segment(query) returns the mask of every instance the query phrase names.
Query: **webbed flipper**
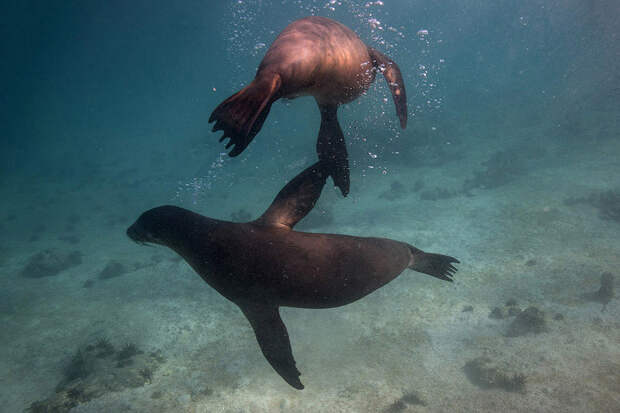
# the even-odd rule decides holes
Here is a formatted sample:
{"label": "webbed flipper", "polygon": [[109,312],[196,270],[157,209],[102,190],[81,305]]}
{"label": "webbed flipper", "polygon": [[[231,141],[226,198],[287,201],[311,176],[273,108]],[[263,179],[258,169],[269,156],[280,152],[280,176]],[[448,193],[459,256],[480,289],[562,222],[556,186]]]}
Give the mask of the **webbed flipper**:
{"label": "webbed flipper", "polygon": [[250,323],[254,331],[259,345],[263,354],[267,360],[280,376],[290,385],[301,391],[304,387],[299,378],[301,374],[297,368],[293,355],[288,334],[286,328],[279,314],[279,310],[277,306],[270,306],[248,305],[250,306],[239,306]]}
{"label": "webbed flipper", "polygon": [[407,103],[406,92],[403,78],[400,70],[397,64],[390,58],[375,49],[368,47],[368,51],[376,70],[383,74],[388,84],[391,91],[396,108],[396,111],[400,121],[401,128],[405,129],[407,122]]}
{"label": "webbed flipper", "polygon": [[226,150],[234,145],[229,154],[232,158],[239,155],[249,144],[261,128],[270,110],[272,104],[278,97],[278,93],[282,82],[279,74],[271,73],[257,77],[247,86],[218,105],[209,118],[209,123],[214,122],[213,131],[223,130],[223,134],[219,141],[230,138],[226,146]]}
{"label": "webbed flipper", "polygon": [[408,268],[418,272],[424,273],[445,281],[452,282],[457,269],[453,264],[461,262],[453,257],[441,254],[433,253],[427,253],[414,247],[409,245],[410,250],[412,254],[412,259]]}
{"label": "webbed flipper", "polygon": [[316,147],[319,160],[323,162],[327,174],[331,176],[334,182],[334,185],[340,189],[344,197],[349,193],[350,181],[350,175],[347,150],[344,136],[337,118],[337,105],[319,105],[321,116],[321,123]]}
{"label": "webbed flipper", "polygon": [[300,173],[283,187],[267,210],[254,222],[261,225],[268,225],[284,227],[292,229],[294,225],[310,212],[319,198],[326,181],[327,175],[324,171],[324,167],[322,162],[317,162]]}

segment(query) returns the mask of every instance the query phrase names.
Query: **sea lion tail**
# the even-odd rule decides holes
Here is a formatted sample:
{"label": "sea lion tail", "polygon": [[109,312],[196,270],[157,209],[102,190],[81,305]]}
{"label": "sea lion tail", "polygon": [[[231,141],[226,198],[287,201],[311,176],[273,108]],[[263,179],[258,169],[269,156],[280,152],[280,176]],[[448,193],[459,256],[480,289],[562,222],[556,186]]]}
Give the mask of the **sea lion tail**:
{"label": "sea lion tail", "polygon": [[231,140],[226,144],[226,149],[235,146],[228,154],[232,157],[239,155],[245,149],[260,130],[270,110],[272,103],[276,100],[281,84],[280,74],[275,73],[269,73],[258,76],[247,86],[221,103],[212,113],[208,123],[215,122],[212,131],[224,130],[224,134],[218,141],[222,142],[227,136]]}
{"label": "sea lion tail", "polygon": [[427,253],[410,245],[409,247],[411,251],[412,255],[410,264],[408,268],[418,272],[424,273],[443,280],[451,282],[453,281],[453,277],[457,270],[452,263],[460,263],[460,261],[453,257],[434,253]]}

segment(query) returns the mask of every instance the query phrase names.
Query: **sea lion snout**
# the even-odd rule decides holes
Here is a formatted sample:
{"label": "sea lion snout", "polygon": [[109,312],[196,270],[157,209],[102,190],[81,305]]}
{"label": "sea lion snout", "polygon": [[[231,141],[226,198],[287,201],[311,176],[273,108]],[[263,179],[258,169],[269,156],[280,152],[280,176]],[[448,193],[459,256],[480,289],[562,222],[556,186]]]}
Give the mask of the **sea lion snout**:
{"label": "sea lion snout", "polygon": [[140,244],[151,243],[159,243],[159,240],[155,233],[156,233],[158,228],[161,230],[169,220],[170,210],[176,207],[163,206],[154,208],[143,213],[126,231],[127,236],[135,242]]}
{"label": "sea lion snout", "polygon": [[135,242],[139,244],[144,244],[147,242],[153,242],[153,238],[150,233],[144,230],[140,227],[138,221],[129,227],[126,232],[127,236]]}
{"label": "sea lion snout", "polygon": [[140,244],[150,243],[170,246],[170,240],[187,238],[188,233],[192,233],[191,229],[196,227],[196,225],[207,225],[209,220],[182,208],[169,205],[163,205],[144,212],[140,216],[126,231],[127,236],[134,241]]}

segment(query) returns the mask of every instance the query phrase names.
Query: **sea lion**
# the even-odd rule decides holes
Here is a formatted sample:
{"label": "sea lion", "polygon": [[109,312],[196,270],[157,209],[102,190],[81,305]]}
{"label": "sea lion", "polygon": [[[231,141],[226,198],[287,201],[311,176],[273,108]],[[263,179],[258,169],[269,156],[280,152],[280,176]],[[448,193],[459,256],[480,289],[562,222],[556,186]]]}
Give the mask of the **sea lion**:
{"label": "sea lion", "polygon": [[254,80],[247,86],[221,103],[211,114],[209,123],[214,122],[213,131],[223,130],[224,134],[220,139],[230,138],[225,149],[235,145],[228,155],[233,157],[239,155],[248,145],[260,130],[273,102],[280,98],[293,98],[304,95],[313,95],[318,105],[322,117],[317,143],[318,158],[324,161],[328,172],[345,197],[349,191],[349,170],[346,147],[343,134],[337,119],[338,105],[350,102],[365,92],[374,80],[377,71],[382,72],[390,88],[402,129],[407,125],[407,107],[405,86],[399,67],[388,57],[373,48],[366,46],[354,32],[339,22],[323,17],[313,16],[296,20],[285,28],[271,45],[259,66]]}
{"label": "sea lion", "polygon": [[406,243],[383,238],[370,238],[331,234],[297,232],[293,230],[294,225],[310,211],[319,197],[327,176],[324,165],[320,162],[306,169],[285,186],[262,216],[252,222],[236,223],[212,219],[176,206],[161,206],[144,212],[127,231],[128,237],[139,243],[153,243],[167,246],[180,254],[202,278],[222,295],[239,306],[253,328],[260,347],[267,360],[286,382],[298,390],[303,388],[292,352],[287,330],[279,315],[279,307],[324,308],[338,307],[358,300],[394,279],[407,268],[451,282],[456,269],[452,264],[459,262],[453,257],[425,252]]}

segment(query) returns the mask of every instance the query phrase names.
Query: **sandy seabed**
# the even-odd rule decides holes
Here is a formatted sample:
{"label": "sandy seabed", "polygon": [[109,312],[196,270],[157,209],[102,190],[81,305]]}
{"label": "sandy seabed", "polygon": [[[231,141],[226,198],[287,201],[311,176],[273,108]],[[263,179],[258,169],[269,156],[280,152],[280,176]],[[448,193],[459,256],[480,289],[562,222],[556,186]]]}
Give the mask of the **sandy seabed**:
{"label": "sandy seabed", "polygon": [[[607,304],[592,299],[605,272],[611,272],[620,284],[620,222],[604,218],[593,203],[567,201],[587,198],[598,191],[617,190],[612,178],[620,173],[615,154],[620,153],[616,142],[608,141],[594,152],[567,153],[551,148],[542,160],[496,186],[472,185],[462,192],[463,183],[489,155],[447,163],[441,167],[396,168],[387,176],[354,174],[351,196],[344,200],[327,187],[318,206],[330,210],[334,218],[311,231],[386,237],[406,241],[424,250],[452,255],[462,260],[452,285],[408,270],[384,288],[349,306],[328,310],[281,309],[305,390],[297,391],[287,385],[264,360],[250,327],[239,310],[207,286],[185,263],[165,248],[144,248],[129,241],[123,231],[150,202],[149,198],[131,205],[132,188],[85,186],[65,194],[62,183],[7,184],[2,198],[13,200],[0,210],[4,237],[0,250],[0,319],[2,323],[0,366],[0,411],[15,412],[25,410],[34,402],[53,397],[77,350],[104,338],[119,348],[132,342],[146,353],[159,351],[165,359],[143,385],[109,392],[73,407],[72,412],[144,411],[153,412],[401,412],[509,411],[620,412],[620,302],[617,291]],[[33,255],[47,249],[81,252],[81,262],[52,276],[29,278],[21,273]],[[525,376],[525,387],[513,390],[478,383],[466,374],[465,364],[482,356],[507,374]],[[495,307],[504,312],[507,302],[521,310],[534,306],[544,313],[545,330],[512,337],[508,332],[516,316],[489,317]],[[227,198],[221,207],[221,219],[243,206],[251,210],[246,201],[254,193],[250,186],[243,198]],[[123,271],[100,276],[110,262],[121,263]],[[275,193],[257,195],[256,204],[266,206]],[[131,207],[120,207],[129,199]]]}

